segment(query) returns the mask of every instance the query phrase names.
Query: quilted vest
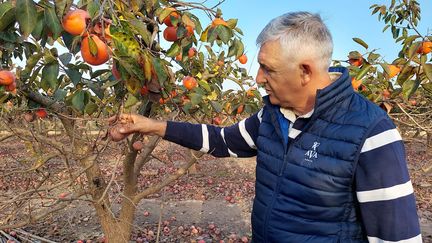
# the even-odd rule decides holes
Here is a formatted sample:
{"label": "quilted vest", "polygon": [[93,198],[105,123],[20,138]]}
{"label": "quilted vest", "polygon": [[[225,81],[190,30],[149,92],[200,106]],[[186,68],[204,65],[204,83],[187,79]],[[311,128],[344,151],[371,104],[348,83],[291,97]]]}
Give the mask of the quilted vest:
{"label": "quilted vest", "polygon": [[286,144],[283,139],[288,134],[282,134],[278,120],[279,107],[271,104],[266,96],[259,133],[256,143],[258,150],[256,172],[256,195],[254,199],[252,215],[253,241],[257,243],[266,242],[315,242],[319,243],[334,242],[368,242],[363,231],[355,193],[353,189],[354,176],[360,151],[369,130],[376,123],[385,116],[385,112],[360,95],[354,92],[347,69],[340,67],[330,69],[331,72],[342,72],[341,77],[325,88],[318,91],[313,114],[301,133],[294,139],[289,138]]}

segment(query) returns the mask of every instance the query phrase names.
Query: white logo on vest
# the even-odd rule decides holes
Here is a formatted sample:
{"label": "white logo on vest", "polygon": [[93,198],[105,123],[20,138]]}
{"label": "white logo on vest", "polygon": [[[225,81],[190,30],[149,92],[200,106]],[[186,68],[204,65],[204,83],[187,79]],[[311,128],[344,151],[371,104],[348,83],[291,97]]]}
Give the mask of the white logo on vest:
{"label": "white logo on vest", "polygon": [[310,150],[308,150],[305,154],[305,160],[309,162],[313,162],[313,160],[318,158],[317,155],[318,155],[316,150],[317,148],[320,144],[319,142],[314,142]]}

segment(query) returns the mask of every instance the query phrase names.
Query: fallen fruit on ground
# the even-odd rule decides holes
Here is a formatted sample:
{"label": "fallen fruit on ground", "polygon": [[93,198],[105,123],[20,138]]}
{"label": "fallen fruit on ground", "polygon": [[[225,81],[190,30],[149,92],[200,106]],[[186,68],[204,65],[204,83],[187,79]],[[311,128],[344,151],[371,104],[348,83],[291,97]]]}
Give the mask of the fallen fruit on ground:
{"label": "fallen fruit on ground", "polygon": [[66,192],[62,192],[61,195],[60,193],[58,197],[61,199],[63,199],[67,197],[68,195],[68,193]]}
{"label": "fallen fruit on ground", "polygon": [[38,109],[35,113],[38,118],[43,119],[47,117],[48,115],[47,111],[43,108],[39,108],[41,109]]}
{"label": "fallen fruit on ground", "polygon": [[222,120],[221,117],[217,116],[218,117],[214,117],[213,120],[213,124],[217,125],[221,125],[222,124]]}
{"label": "fallen fruit on ground", "polygon": [[[107,45],[97,36],[93,34],[83,38],[81,45],[81,54],[84,61],[92,65],[100,65],[108,61],[109,59],[109,49]],[[91,39],[95,45],[96,49],[92,50],[90,42],[90,37]]]}
{"label": "fallen fruit on ground", "polygon": [[63,29],[67,32],[73,35],[81,35],[86,29],[87,22],[90,18],[90,16],[88,12],[84,10],[80,9],[76,9],[76,10],[69,11],[64,17],[62,23]]}
{"label": "fallen fruit on ground", "polygon": [[25,113],[23,117],[25,121],[29,122],[33,122],[35,119],[35,114],[31,112],[26,112],[28,113]]}

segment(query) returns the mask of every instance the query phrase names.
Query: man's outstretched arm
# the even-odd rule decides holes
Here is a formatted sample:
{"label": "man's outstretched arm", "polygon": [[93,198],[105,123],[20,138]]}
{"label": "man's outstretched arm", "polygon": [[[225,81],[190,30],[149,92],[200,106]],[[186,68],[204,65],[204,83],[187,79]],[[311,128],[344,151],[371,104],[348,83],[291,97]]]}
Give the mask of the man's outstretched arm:
{"label": "man's outstretched arm", "polygon": [[217,157],[249,157],[257,155],[255,145],[258,134],[258,130],[260,123],[261,111],[231,126],[225,127],[221,127],[203,124],[194,124],[185,122],[163,121],[159,121],[133,114],[122,114],[119,119],[121,123],[126,124],[120,132],[127,133],[139,132],[145,134],[157,135],[162,137],[167,140],[189,148],[211,154]]}

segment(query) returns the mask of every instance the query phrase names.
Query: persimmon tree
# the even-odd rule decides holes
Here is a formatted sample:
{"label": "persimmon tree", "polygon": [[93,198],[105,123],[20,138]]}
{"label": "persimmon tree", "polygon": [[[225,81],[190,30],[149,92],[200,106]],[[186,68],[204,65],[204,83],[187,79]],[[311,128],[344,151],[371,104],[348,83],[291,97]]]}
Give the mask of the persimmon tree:
{"label": "persimmon tree", "polygon": [[[431,33],[422,33],[418,27],[421,17],[421,8],[417,0],[406,0],[400,1],[393,0],[388,4],[381,5],[375,4],[370,7],[372,14],[377,16],[379,21],[384,23],[383,32],[390,32],[396,43],[400,43],[400,50],[397,57],[392,60],[386,60],[379,54],[379,50],[370,48],[366,42],[359,38],[352,39],[365,49],[359,51],[355,50],[348,53],[348,60],[342,61],[336,61],[336,64],[348,63],[354,89],[386,110],[396,123],[406,139],[415,139],[420,135],[426,135],[427,146],[432,145],[432,115],[430,111],[432,107],[432,38]],[[432,170],[432,165],[424,170],[427,172]]]}
{"label": "persimmon tree", "polygon": [[[11,139],[19,139],[26,147],[25,156],[16,159],[19,165],[1,175],[5,182],[9,176],[19,176],[30,180],[23,189],[0,195],[0,229],[19,227],[31,224],[63,209],[76,201],[85,201],[91,203],[95,210],[106,238],[108,242],[125,242],[130,239],[136,207],[141,200],[158,191],[184,174],[201,156],[194,153],[189,160],[159,182],[140,191],[137,185],[142,168],[152,157],[152,151],[158,146],[159,138],[134,134],[118,143],[115,124],[110,128],[106,123],[106,118],[122,112],[136,112],[149,117],[211,123],[218,125],[235,121],[243,113],[256,112],[260,102],[259,94],[253,87],[251,80],[242,64],[247,61],[241,39],[242,31],[238,28],[236,19],[224,19],[218,6],[206,6],[196,2],[162,0],[122,1],[107,0],[103,1],[93,0],[75,2],[71,0],[51,1],[16,0],[0,2],[0,103],[3,103],[1,117],[2,129],[6,131],[0,138],[1,143]],[[111,147],[123,152],[117,156],[115,165],[104,164],[103,153]],[[121,185],[121,192],[114,195],[112,184]],[[224,88],[228,81],[238,86],[237,90]],[[101,168],[113,165],[109,177]],[[114,202],[120,202],[120,210],[113,210]],[[121,176],[114,174],[116,167],[120,168]],[[209,17],[199,19],[198,14]]]}

